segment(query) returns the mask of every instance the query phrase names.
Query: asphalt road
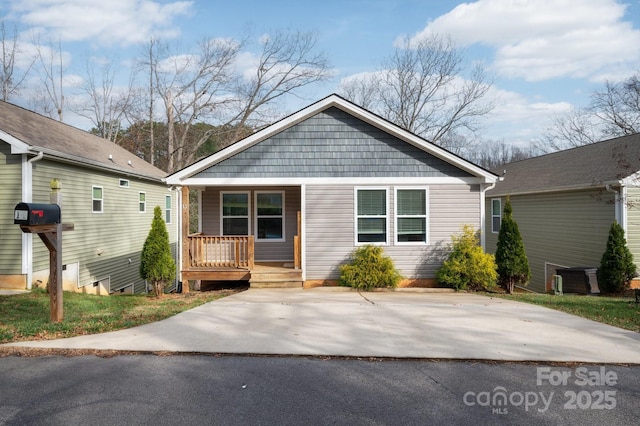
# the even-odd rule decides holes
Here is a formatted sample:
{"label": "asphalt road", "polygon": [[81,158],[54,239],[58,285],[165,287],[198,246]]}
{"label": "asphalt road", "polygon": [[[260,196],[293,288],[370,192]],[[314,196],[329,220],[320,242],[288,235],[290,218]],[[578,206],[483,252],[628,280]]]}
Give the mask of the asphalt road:
{"label": "asphalt road", "polygon": [[11,356],[0,359],[0,425],[141,424],[166,425],[210,424],[231,425],[343,425],[508,424],[531,425],[547,424],[578,425],[593,424],[626,425],[637,424],[640,414],[640,366],[596,365],[565,365],[444,361],[319,358],[314,357],[178,356],[123,355],[110,358],[49,356],[32,358]]}

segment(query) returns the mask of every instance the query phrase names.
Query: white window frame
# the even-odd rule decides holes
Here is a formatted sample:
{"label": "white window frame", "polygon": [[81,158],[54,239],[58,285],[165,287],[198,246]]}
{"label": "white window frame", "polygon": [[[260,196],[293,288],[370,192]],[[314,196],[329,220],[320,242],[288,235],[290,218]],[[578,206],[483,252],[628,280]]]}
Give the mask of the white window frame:
{"label": "white window frame", "polygon": [[[254,192],[254,226],[256,241],[265,242],[286,242],[285,229],[286,231],[285,220],[286,213],[285,209],[286,205],[285,200],[285,191],[281,190],[262,190]],[[258,194],[281,194],[282,200],[282,215],[258,215]],[[261,218],[282,218],[282,238],[259,238],[258,235],[259,232],[258,221]]]}
{"label": "white window frame", "polygon": [[[172,204],[172,196],[170,195],[166,195],[165,198],[165,206],[164,211],[165,215],[164,219],[166,224],[171,224],[172,222],[173,211]],[[168,208],[167,206],[168,203]]]}
{"label": "white window frame", "polygon": [[[411,186],[409,187],[394,187],[394,224],[395,226],[394,245],[429,245],[429,188],[424,186]],[[419,190],[425,192],[425,215],[404,215],[400,216],[398,212],[398,192],[405,190]],[[415,241],[399,242],[399,233],[398,220],[402,218],[425,218],[425,241]]]}
{"label": "white window frame", "polygon": [[[144,191],[139,191],[138,204],[138,209],[139,213],[146,213],[146,203],[147,205],[146,198],[146,192]],[[141,196],[144,195],[144,201],[141,200]]]}
{"label": "white window frame", "polygon": [[[496,234],[499,233],[501,225],[502,219],[502,205],[501,198],[495,198],[491,199],[491,227],[492,233]],[[494,206],[494,201],[497,201],[499,204],[498,212],[499,213],[495,214],[493,206]],[[499,218],[499,224],[498,229],[494,229],[494,218],[497,218],[495,217]]]}
{"label": "white window frame", "polygon": [[[103,213],[104,211],[104,188],[101,186],[96,185],[92,185],[91,193],[92,207],[91,209],[92,213]],[[94,198],[94,190],[96,189],[100,189],[102,198]],[[94,207],[94,202],[96,201],[100,201],[100,210],[95,210]]]}
{"label": "white window frame", "polygon": [[[251,191],[220,191],[220,235],[225,236],[224,231],[224,219],[233,217],[234,218],[246,218],[247,222],[247,235],[252,235],[251,222],[250,218],[251,212]],[[225,194],[247,194],[247,216],[224,216],[224,206],[223,202]]]}
{"label": "white window frame", "polygon": [[[389,187],[354,187],[354,242],[356,246],[373,245],[386,246],[390,245],[390,219],[389,198]],[[369,190],[385,191],[385,215],[371,216],[365,216],[371,218],[385,218],[385,226],[386,238],[384,242],[358,242],[358,220],[361,216],[358,215],[358,191],[367,191]]]}
{"label": "white window frame", "polygon": [[130,181],[126,179],[119,179],[119,187],[124,188],[129,188],[130,186]]}

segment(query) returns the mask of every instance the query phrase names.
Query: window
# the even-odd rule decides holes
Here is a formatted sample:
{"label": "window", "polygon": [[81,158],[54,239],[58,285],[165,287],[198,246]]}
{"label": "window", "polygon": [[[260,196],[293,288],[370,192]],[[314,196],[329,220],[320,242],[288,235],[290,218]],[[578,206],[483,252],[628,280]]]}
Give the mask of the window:
{"label": "window", "polygon": [[221,194],[222,226],[222,235],[249,235],[249,213],[250,209],[248,192],[237,193],[223,192]]}
{"label": "window", "polygon": [[139,192],[139,212],[141,213],[145,213],[146,211],[146,193],[144,192]]}
{"label": "window", "polygon": [[399,243],[427,243],[427,189],[397,189],[395,198],[396,202],[396,241]]}
{"label": "window", "polygon": [[501,199],[492,199],[492,205],[491,203],[492,209],[491,213],[492,221],[492,233],[498,233],[500,229],[501,225]]}
{"label": "window", "polygon": [[93,186],[92,189],[92,212],[95,213],[102,213],[103,211],[103,187]]}
{"label": "window", "polygon": [[356,241],[359,243],[379,243],[386,244],[388,241],[387,236],[388,232],[387,215],[387,189],[356,189],[356,235],[357,233]]}
{"label": "window", "polygon": [[170,224],[171,223],[172,213],[172,198],[170,195],[166,195],[168,196],[165,196],[165,220],[166,224]]}
{"label": "window", "polygon": [[257,240],[284,241],[284,192],[263,192],[257,191],[255,194],[256,224],[256,236]]}
{"label": "window", "polygon": [[120,179],[119,182],[119,186],[123,188],[129,188],[130,184],[129,185],[129,180],[124,179]]}

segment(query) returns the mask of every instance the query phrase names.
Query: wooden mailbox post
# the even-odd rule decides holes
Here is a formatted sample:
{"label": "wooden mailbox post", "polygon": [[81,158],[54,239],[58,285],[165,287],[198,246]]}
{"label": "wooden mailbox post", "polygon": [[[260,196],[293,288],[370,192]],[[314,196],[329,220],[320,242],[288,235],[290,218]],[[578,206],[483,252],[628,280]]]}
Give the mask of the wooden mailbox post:
{"label": "wooden mailbox post", "polygon": [[34,233],[38,235],[50,252],[50,271],[48,287],[50,296],[50,322],[62,322],[63,318],[62,264],[62,232],[74,230],[74,224],[62,224],[60,218],[60,207],[55,204],[45,204],[19,203],[14,209],[14,224],[19,224],[23,233]]}

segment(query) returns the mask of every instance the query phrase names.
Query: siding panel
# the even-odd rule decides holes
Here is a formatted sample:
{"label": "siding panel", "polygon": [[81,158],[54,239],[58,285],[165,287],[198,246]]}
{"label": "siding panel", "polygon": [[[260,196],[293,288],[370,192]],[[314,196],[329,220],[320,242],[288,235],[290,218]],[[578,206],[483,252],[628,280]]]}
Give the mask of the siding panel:
{"label": "siding panel", "polygon": [[22,273],[21,268],[22,257],[21,256],[22,238],[19,226],[13,224],[13,210],[16,204],[22,201],[22,194],[21,155],[11,154],[10,145],[0,141],[0,181],[2,186],[0,190],[0,235],[2,242],[0,245],[0,275],[17,275]]}

